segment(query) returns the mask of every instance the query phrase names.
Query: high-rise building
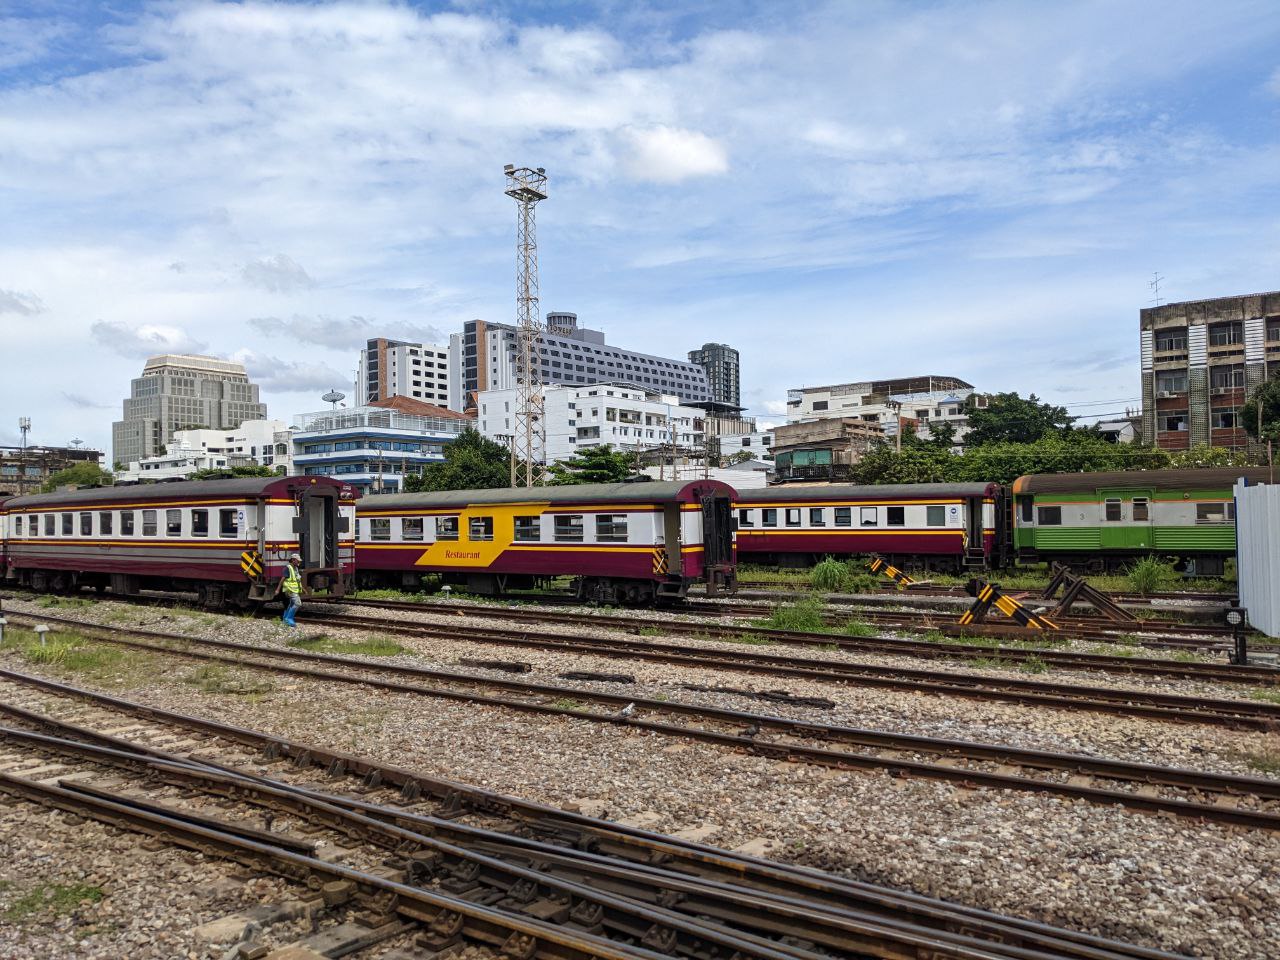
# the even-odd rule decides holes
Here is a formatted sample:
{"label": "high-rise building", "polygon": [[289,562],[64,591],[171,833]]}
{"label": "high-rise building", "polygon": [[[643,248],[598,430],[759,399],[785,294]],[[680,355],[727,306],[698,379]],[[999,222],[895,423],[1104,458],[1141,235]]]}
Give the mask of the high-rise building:
{"label": "high-rise building", "polygon": [[703,367],[707,374],[711,404],[722,412],[741,412],[739,352],[726,344],[716,343],[705,343],[702,348],[688,352],[689,360]]}
{"label": "high-rise building", "polygon": [[1280,292],[1164,304],[1140,310],[1140,323],[1144,440],[1164,449],[1179,450],[1195,446],[1211,445],[1258,452],[1244,431],[1239,412],[1249,393],[1271,375],[1280,372]]}
{"label": "high-rise building", "polygon": [[[603,332],[579,327],[575,313],[551,312],[546,315],[546,331],[539,335],[535,350],[540,362],[540,382],[573,386],[606,382],[631,384],[644,391],[676,395],[685,404],[704,404],[711,398],[705,369],[700,365],[607,345]],[[480,391],[516,388],[516,326],[476,320],[465,322],[463,334],[452,336],[449,354],[451,394],[449,407],[460,410],[473,402]]]}
{"label": "high-rise building", "polygon": [[132,380],[130,397],[123,401],[123,420],[113,423],[113,463],[126,464],[164,453],[176,430],[202,428],[224,430],[239,426],[245,420],[266,419],[267,406],[259,401],[259,387],[250,382],[244,366],[239,363],[209,357],[186,355],[158,355],[147,360],[141,377]]}
{"label": "high-rise building", "polygon": [[447,348],[428,344],[377,338],[368,340],[360,355],[357,390],[358,404],[369,404],[387,400],[397,396],[403,396],[442,406],[449,402],[449,364]]}

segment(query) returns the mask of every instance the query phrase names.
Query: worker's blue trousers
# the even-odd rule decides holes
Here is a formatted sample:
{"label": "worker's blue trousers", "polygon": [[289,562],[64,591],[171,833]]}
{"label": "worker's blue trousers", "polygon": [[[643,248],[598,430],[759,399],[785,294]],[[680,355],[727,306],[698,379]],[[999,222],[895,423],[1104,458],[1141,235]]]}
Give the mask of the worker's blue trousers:
{"label": "worker's blue trousers", "polygon": [[284,624],[292,627],[296,627],[296,614],[301,605],[301,597],[297,594],[287,595],[285,608],[282,615],[282,620]]}

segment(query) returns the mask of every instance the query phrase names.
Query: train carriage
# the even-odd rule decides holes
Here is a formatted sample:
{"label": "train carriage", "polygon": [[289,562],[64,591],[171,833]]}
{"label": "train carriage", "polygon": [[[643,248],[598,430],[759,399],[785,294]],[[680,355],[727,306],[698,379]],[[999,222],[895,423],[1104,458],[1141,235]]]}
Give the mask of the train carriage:
{"label": "train carriage", "polygon": [[779,486],[741,492],[736,504],[738,524],[737,549],[742,560],[794,566],[809,565],[829,555],[839,558],[877,554],[902,567],[949,571],[1000,566],[1004,561],[1006,539],[1001,533],[1005,510],[1003,487],[994,483]]}
{"label": "train carriage", "polygon": [[1202,576],[1222,576],[1225,560],[1236,553],[1233,483],[1242,476],[1253,482],[1267,482],[1267,470],[1239,468],[1195,469],[1031,475],[1020,477],[1011,487],[1014,501],[1014,545],[1019,563],[1056,562],[1095,572],[1121,569],[1139,556],[1154,555],[1174,560],[1181,571]]}
{"label": "train carriage", "polygon": [[354,487],[326,477],[229,479],[83,489],[11,498],[0,507],[6,527],[6,547],[0,577],[42,591],[66,593],[88,586],[128,596],[146,588],[195,592],[208,607],[270,599],[290,553],[297,552],[303,557],[301,575],[304,593],[344,594],[354,573]]}
{"label": "train carriage", "polygon": [[376,495],[363,498],[358,509],[357,558],[361,583],[396,586],[417,585],[423,573],[434,573],[477,592],[493,594],[533,586],[552,577],[574,576],[574,593],[584,600],[638,605],[684,597],[691,583],[706,583],[709,594],[732,589],[736,583],[731,505],[735,490],[716,480],[551,486],[534,489],[503,489]]}

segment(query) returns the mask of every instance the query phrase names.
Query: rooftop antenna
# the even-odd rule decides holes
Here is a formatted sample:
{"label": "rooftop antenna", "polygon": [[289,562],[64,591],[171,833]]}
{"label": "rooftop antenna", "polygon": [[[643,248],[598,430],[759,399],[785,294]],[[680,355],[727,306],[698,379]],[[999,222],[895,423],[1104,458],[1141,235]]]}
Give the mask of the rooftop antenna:
{"label": "rooftop antenna", "polygon": [[347,395],[337,390],[332,389],[321,397],[322,401],[327,402],[331,404],[331,412],[335,414],[339,404]]}
{"label": "rooftop antenna", "polygon": [[546,482],[546,473],[537,458],[545,452],[544,399],[540,382],[536,343],[541,330],[535,211],[536,203],[547,198],[547,179],[544,167],[534,169],[504,165],[507,186],[505,194],[516,200],[518,207],[517,260],[517,401],[511,454],[513,487],[532,487]]}
{"label": "rooftop antenna", "polygon": [[21,446],[24,452],[28,442],[28,435],[31,429],[31,418],[27,417],[20,417],[18,423],[19,429],[21,433]]}
{"label": "rooftop antenna", "polygon": [[1152,280],[1148,282],[1148,286],[1153,292],[1153,297],[1151,302],[1157,307],[1161,306],[1160,284],[1165,278],[1159,275],[1158,271],[1154,271]]}
{"label": "rooftop antenna", "polygon": [[74,449],[78,449],[82,445],[84,441],[77,437],[73,438],[69,441],[70,446]]}

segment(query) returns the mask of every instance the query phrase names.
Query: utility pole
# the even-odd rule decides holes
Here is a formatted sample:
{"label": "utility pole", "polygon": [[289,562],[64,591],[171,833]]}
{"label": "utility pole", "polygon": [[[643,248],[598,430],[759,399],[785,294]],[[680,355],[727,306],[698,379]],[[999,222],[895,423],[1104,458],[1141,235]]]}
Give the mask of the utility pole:
{"label": "utility pole", "polygon": [[31,419],[28,417],[19,417],[19,427],[21,434],[21,443],[22,451],[25,452],[27,445],[28,435],[31,429]]}
{"label": "utility pole", "polygon": [[518,207],[517,260],[517,356],[516,363],[517,395],[511,465],[512,487],[532,487],[546,482],[546,470],[537,460],[546,450],[544,399],[540,382],[537,342],[541,329],[535,211],[536,204],[547,197],[547,179],[544,167],[534,169],[507,164],[504,168],[507,182],[506,194],[516,200]]}

